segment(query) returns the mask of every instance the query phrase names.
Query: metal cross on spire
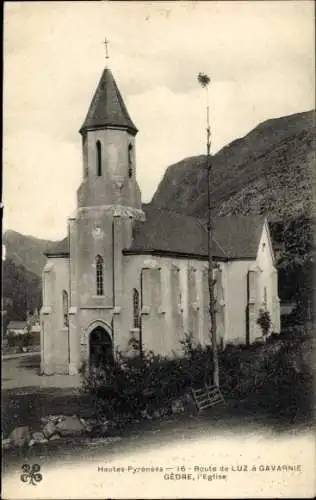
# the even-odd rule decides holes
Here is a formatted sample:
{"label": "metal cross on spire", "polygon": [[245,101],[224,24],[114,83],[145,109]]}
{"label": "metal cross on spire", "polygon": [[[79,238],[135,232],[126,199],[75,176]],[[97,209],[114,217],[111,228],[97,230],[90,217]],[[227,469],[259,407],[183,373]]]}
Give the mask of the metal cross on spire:
{"label": "metal cross on spire", "polygon": [[105,38],[103,43],[105,46],[105,51],[106,53],[105,58],[108,59],[109,59],[108,46],[110,42],[109,41],[105,36]]}

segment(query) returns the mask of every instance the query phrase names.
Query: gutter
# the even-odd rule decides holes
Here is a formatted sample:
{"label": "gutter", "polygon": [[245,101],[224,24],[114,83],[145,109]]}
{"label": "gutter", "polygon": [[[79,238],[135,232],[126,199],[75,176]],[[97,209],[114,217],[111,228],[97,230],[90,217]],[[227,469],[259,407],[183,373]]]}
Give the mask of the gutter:
{"label": "gutter", "polygon": [[[208,255],[196,254],[185,253],[174,251],[165,250],[143,249],[123,249],[122,251],[123,255],[151,255],[155,256],[168,257],[188,259],[208,260]],[[216,260],[224,262],[231,260],[227,257],[219,257],[215,256]]]}

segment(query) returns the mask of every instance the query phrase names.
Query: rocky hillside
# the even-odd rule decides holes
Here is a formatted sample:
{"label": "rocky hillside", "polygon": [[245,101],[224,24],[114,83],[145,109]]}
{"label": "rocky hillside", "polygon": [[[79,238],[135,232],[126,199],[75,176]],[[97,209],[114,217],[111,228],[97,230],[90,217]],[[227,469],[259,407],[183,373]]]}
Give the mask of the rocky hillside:
{"label": "rocky hillside", "polygon": [[52,246],[53,242],[49,240],[38,239],[32,236],[27,236],[12,230],[9,230],[5,232],[3,239],[3,243],[6,249],[6,258],[9,259],[18,265],[21,265],[29,271],[40,277],[47,258],[44,255],[45,250]]}
{"label": "rocky hillside", "polygon": [[[312,219],[312,200],[315,195],[316,176],[315,171],[315,113],[311,111],[265,121],[244,137],[229,144],[212,157],[213,167],[212,178],[212,200],[215,214],[222,216],[241,214],[266,214],[268,218],[279,271],[279,295],[282,301],[294,301],[298,306],[294,317],[311,318],[311,309],[313,288],[311,279],[314,259],[312,236],[313,232]],[[202,155],[185,159],[168,168],[151,202],[152,206],[166,208],[199,216],[205,216],[207,212],[207,180],[206,157]]]}
{"label": "rocky hillside", "polygon": [[[213,174],[212,191],[215,208],[218,215],[267,213],[271,220],[281,220],[284,216],[293,217],[303,213],[310,213],[312,202],[312,177],[315,166],[315,114],[311,111],[270,120],[262,123],[244,137],[233,142],[213,156]],[[207,212],[207,181],[206,156],[201,156],[187,158],[168,168],[151,202],[152,205],[186,212],[201,216]]]}

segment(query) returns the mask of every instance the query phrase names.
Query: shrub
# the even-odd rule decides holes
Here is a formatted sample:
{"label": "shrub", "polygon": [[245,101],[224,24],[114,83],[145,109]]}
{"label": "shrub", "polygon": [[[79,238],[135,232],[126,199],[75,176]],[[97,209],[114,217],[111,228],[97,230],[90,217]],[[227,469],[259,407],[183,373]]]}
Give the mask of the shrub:
{"label": "shrub", "polygon": [[[131,418],[139,418],[144,410],[150,414],[157,410],[171,411],[172,402],[183,398],[191,388],[201,386],[212,381],[212,349],[208,346],[204,347],[194,343],[192,335],[187,335],[182,343],[182,354],[172,359],[157,355],[152,352],[144,352],[141,357],[138,351],[123,353],[118,351],[112,364],[90,374],[83,373],[82,390],[91,395],[97,417],[105,416],[123,424]],[[220,384],[224,396],[238,400],[254,395],[257,404],[271,410],[285,408],[287,404],[293,409],[300,401],[304,381],[312,378],[308,362],[308,354],[311,350],[311,338],[307,332],[295,330],[273,337],[272,341],[255,346],[229,346],[223,351],[219,352]],[[296,383],[302,384],[297,388]]]}
{"label": "shrub", "polygon": [[267,336],[271,326],[271,317],[269,311],[261,309],[260,308],[259,318],[258,316],[257,323],[261,328],[264,337],[266,337]]}
{"label": "shrub", "polygon": [[210,348],[193,344],[192,335],[187,335],[182,344],[183,354],[172,359],[155,354],[151,351],[143,352],[141,357],[136,345],[132,341],[131,349],[126,353],[117,351],[114,363],[89,374],[83,373],[82,391],[91,395],[94,401],[96,413],[112,419],[116,418],[123,422],[130,417],[137,417],[145,410],[150,413],[162,409],[170,412],[173,400],[182,398],[193,387],[198,387],[211,381],[212,369],[212,358]]}

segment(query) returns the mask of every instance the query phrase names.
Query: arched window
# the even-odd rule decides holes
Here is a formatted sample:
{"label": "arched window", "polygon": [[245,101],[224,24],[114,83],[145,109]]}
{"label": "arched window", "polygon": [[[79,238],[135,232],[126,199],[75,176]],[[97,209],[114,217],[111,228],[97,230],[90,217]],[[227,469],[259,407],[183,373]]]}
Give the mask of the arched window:
{"label": "arched window", "polygon": [[99,254],[96,258],[96,291],[97,295],[104,295],[104,287],[103,268],[103,263],[104,263],[103,259]]}
{"label": "arched window", "polygon": [[63,325],[64,327],[68,327],[69,326],[68,311],[69,306],[68,305],[68,294],[66,290],[63,290],[62,293],[62,302],[63,320]]}
{"label": "arched window", "polygon": [[96,144],[96,162],[97,176],[101,176],[102,174],[102,154],[101,145],[100,141],[97,141]]}
{"label": "arched window", "polygon": [[140,315],[139,298],[139,294],[138,290],[134,288],[133,291],[133,327],[135,328],[139,328],[140,324]]}
{"label": "arched window", "polygon": [[132,144],[129,144],[128,149],[128,172],[129,178],[131,178],[133,174],[132,156],[132,152],[133,148]]}

